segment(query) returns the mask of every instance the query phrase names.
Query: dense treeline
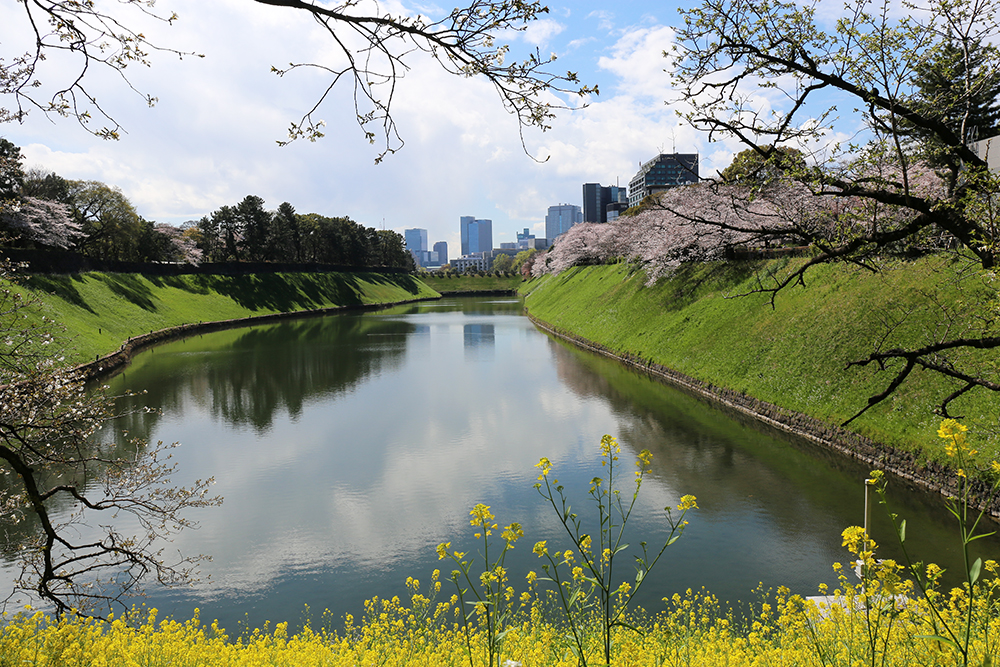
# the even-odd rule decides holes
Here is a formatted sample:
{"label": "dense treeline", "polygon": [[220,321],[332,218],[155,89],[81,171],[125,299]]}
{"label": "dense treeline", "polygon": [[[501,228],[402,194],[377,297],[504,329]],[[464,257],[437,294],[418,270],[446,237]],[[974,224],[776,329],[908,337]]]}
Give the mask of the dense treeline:
{"label": "dense treeline", "polygon": [[404,238],[396,232],[365,227],[347,217],[328,217],[313,213],[300,215],[289,202],[282,203],[275,212],[266,211],[261,197],[249,195],[234,206],[224,206],[201,219],[192,231],[204,260],[215,262],[240,261],[265,262],[316,263],[361,267],[398,267],[414,269],[412,257],[406,250]]}
{"label": "dense treeline", "polygon": [[105,262],[179,263],[224,262],[267,262],[325,264],[362,268],[389,268],[411,270],[415,268],[401,235],[393,231],[371,229],[344,217],[331,218],[315,214],[298,215],[291,203],[282,203],[275,212],[264,209],[264,199],[250,194],[235,206],[224,206],[199,221],[177,226],[149,221],[142,217],[119,188],[96,181],[70,180],[41,169],[24,170],[20,148],[0,137],[0,239],[9,247],[24,249],[61,249]]}

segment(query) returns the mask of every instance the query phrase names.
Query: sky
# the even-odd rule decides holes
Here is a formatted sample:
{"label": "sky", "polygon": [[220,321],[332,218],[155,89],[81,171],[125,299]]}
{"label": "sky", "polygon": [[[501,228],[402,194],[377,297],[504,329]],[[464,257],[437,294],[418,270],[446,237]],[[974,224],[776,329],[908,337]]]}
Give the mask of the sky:
{"label": "sky", "polygon": [[[410,69],[398,83],[393,115],[405,145],[376,165],[380,144],[370,145],[355,121],[350,87],[337,86],[315,116],[325,121],[326,136],[312,143],[303,139],[282,147],[289,126],[315,103],[329,82],[319,71],[295,70],[280,78],[270,70],[294,62],[330,62],[331,39],[303,12],[240,0],[159,0],[155,10],[179,15],[169,26],[123,12],[156,45],[204,55],[180,58],[168,52],[152,52],[149,67],[135,64],[126,69],[133,87],[158,99],[152,108],[120,78],[95,69],[87,74],[94,95],[124,129],[117,142],[94,137],[71,120],[32,112],[23,123],[0,124],[0,135],[22,148],[26,168],[39,167],[68,179],[97,180],[120,188],[146,220],[176,224],[197,219],[252,194],[262,197],[270,210],[287,201],[299,212],[349,217],[368,226],[402,232],[408,228],[427,228],[429,245],[446,240],[451,258],[458,256],[460,216],[493,219],[494,246],[512,241],[524,227],[543,238],[546,208],[565,202],[582,206],[582,184],[626,185],[641,164],[661,152],[699,153],[702,176],[724,169],[741,147],[734,142],[714,142],[681,121],[663,52],[671,47],[679,17],[676,3],[620,0],[612,5],[593,2],[551,3],[550,12],[523,32],[507,34],[514,55],[536,47],[543,54],[555,53],[558,71],[575,70],[583,84],[599,85],[601,95],[565,101],[586,107],[559,113],[550,130],[525,129],[523,147],[517,124],[487,81],[450,75],[423,53],[409,54]],[[21,3],[1,3],[0,8],[0,57],[11,57],[27,35]],[[46,63],[45,84],[55,85],[69,70],[56,58]],[[403,9],[439,17],[445,11],[432,5],[405,5]]]}

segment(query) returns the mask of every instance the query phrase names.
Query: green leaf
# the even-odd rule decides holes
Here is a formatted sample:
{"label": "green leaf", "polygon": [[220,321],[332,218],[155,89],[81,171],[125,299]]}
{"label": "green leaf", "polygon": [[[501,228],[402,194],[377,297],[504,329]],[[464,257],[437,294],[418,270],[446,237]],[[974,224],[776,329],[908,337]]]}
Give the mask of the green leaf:
{"label": "green leaf", "polygon": [[645,574],[645,570],[640,569],[638,570],[637,571],[635,581],[637,585],[641,583],[644,578]]}
{"label": "green leaf", "polygon": [[905,542],[906,536],[906,521],[905,519],[900,523],[899,534],[899,539],[901,543]]}
{"label": "green leaf", "polygon": [[635,632],[640,635],[644,635],[645,634],[640,628],[625,621],[617,620],[612,623],[612,627],[617,626],[624,627],[629,629]]}
{"label": "green leaf", "polygon": [[971,583],[974,584],[978,581],[981,571],[982,563],[982,558],[977,558],[973,564],[969,572],[970,580]]}
{"label": "green leaf", "polygon": [[942,642],[950,646],[959,651],[961,651],[961,649],[957,643],[950,639],[946,637],[939,635],[916,635],[917,638],[930,640]]}
{"label": "green leaf", "polygon": [[996,531],[982,534],[969,538],[966,542],[967,544],[979,539],[992,536],[996,534]]}

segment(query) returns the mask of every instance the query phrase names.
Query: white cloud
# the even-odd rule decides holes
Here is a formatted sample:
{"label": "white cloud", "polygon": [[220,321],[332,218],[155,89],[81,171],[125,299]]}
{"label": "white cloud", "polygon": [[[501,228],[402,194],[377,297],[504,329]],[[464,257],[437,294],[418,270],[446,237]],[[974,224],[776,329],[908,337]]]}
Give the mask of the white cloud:
{"label": "white cloud", "polygon": [[525,30],[523,34],[523,40],[532,45],[540,47],[546,47],[555,36],[561,34],[565,29],[565,25],[551,19],[540,19],[530,24]]}
{"label": "white cloud", "polygon": [[611,31],[614,27],[614,14],[605,10],[596,10],[591,12],[587,16],[588,19],[597,19],[598,23],[598,27],[602,30]]}
{"label": "white cloud", "polygon": [[619,89],[628,91],[637,97],[651,97],[661,100],[666,99],[671,91],[669,75],[665,70],[669,65],[669,61],[664,57],[664,51],[670,50],[676,33],[669,26],[650,26],[627,31],[611,49],[611,55],[601,57],[598,61],[598,66],[616,75],[619,80]]}

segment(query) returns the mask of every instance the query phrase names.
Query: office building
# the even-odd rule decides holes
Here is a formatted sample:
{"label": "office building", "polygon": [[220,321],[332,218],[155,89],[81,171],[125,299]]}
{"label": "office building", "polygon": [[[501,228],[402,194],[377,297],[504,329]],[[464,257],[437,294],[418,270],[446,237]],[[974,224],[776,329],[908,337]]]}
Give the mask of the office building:
{"label": "office building", "polygon": [[545,220],[546,236],[550,243],[560,235],[566,232],[574,225],[583,221],[583,214],[580,207],[572,204],[562,204],[549,207]]}
{"label": "office building", "polygon": [[615,186],[603,186],[597,183],[585,183],[583,187],[583,222],[603,223],[608,221],[608,213],[609,207],[613,206],[615,211],[619,210],[618,205],[621,200],[628,201],[626,188]]}
{"label": "office building", "polygon": [[433,248],[433,252],[437,254],[437,265],[442,266],[448,263],[448,249],[447,242],[439,241],[434,244]]}
{"label": "office building", "polygon": [[492,221],[488,219],[476,219],[472,216],[461,216],[460,221],[461,243],[461,255],[466,256],[483,252],[488,252],[492,250]]}
{"label": "office building", "polygon": [[699,158],[698,154],[676,154],[661,154],[641,165],[639,170],[630,182],[628,192],[629,205],[634,206],[641,202],[648,195],[657,193],[672,187],[699,182],[698,169]]}
{"label": "office building", "polygon": [[404,237],[406,248],[412,252],[428,251],[427,230],[425,229],[414,228],[404,230]]}

